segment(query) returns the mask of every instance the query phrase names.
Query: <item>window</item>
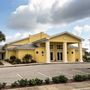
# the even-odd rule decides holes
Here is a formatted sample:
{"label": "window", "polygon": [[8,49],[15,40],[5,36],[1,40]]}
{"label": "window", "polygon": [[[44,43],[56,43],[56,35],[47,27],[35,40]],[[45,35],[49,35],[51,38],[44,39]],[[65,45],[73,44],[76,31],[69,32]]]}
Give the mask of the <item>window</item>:
{"label": "window", "polygon": [[50,45],[50,49],[53,49],[53,45]]}
{"label": "window", "polygon": [[37,54],[40,52],[36,51],[36,55]]}
{"label": "window", "polygon": [[42,50],[42,56],[44,56],[44,52]]}
{"label": "window", "polygon": [[53,52],[50,52],[50,60],[53,60]]}
{"label": "window", "polygon": [[57,49],[62,49],[64,47],[61,45],[57,45]]}

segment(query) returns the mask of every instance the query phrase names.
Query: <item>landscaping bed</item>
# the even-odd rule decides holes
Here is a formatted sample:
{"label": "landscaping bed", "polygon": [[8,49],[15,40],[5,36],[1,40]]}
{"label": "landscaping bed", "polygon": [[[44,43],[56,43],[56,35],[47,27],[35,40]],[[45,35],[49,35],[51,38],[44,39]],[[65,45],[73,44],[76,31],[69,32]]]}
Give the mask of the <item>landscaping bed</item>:
{"label": "landscaping bed", "polygon": [[1,61],[0,64],[1,65],[3,65]]}
{"label": "landscaping bed", "polygon": [[73,76],[73,78],[72,79],[68,79],[65,75],[61,75],[53,77],[52,78],[52,79],[47,78],[44,80],[38,78],[27,80],[29,79],[24,79],[18,80],[10,84],[12,85],[8,86],[7,87],[6,83],[0,83],[0,90],[3,89],[17,88],[25,87],[29,87],[43,85],[57,84],[68,83],[77,82],[90,81],[90,74],[86,74],[88,75],[77,75]]}
{"label": "landscaping bed", "polygon": [[26,54],[22,59],[22,60],[15,57],[17,56],[11,56],[10,59],[6,59],[4,60],[12,64],[25,64],[32,63],[36,63],[36,59],[35,61],[30,54]]}

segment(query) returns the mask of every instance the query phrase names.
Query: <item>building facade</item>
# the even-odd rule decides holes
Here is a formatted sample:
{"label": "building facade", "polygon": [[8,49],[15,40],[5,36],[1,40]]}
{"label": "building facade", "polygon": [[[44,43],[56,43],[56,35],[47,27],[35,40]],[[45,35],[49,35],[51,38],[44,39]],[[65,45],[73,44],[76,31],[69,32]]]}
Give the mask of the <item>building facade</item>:
{"label": "building facade", "polygon": [[[35,60],[39,63],[43,63],[58,62],[66,62],[64,63],[71,62],[83,62],[83,59],[82,58],[84,54],[84,50],[82,48],[82,43],[83,39],[79,37],[68,32],[64,32],[56,35],[50,36],[42,32],[34,35],[32,35],[30,36],[21,40],[20,40],[6,44],[4,47],[5,47],[5,59],[9,59],[11,55],[12,56],[15,56],[20,59],[22,60],[23,56],[26,54],[31,54],[34,60]],[[77,44],[77,47],[72,46],[75,44]]]}

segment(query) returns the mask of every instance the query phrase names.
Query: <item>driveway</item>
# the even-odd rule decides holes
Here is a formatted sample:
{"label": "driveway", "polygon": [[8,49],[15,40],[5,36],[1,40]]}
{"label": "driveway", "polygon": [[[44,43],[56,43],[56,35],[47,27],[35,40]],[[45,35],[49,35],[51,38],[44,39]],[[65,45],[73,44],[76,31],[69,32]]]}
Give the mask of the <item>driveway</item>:
{"label": "driveway", "polygon": [[9,84],[19,79],[25,78],[29,79],[39,77],[37,78],[44,79],[48,77],[50,78],[57,75],[62,75],[62,74],[67,76],[68,78],[72,78],[73,75],[78,74],[83,74],[90,73],[90,63],[85,63],[81,64],[53,64],[39,65],[28,66],[14,67],[0,68],[0,81],[3,82],[7,82]]}

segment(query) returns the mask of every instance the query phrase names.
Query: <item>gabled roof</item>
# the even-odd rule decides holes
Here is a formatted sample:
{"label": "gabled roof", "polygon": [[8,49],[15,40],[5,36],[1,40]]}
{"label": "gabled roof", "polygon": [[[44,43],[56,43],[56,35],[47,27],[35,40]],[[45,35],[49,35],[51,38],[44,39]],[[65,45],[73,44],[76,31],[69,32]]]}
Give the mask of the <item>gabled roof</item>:
{"label": "gabled roof", "polygon": [[[70,45],[69,45],[68,48],[72,48],[80,50],[78,48],[78,46]],[[84,50],[89,50],[86,48],[81,48]]]}
{"label": "gabled roof", "polygon": [[35,46],[35,45],[31,43],[31,44],[18,45],[15,46],[14,44],[14,47],[10,48],[12,47],[8,48],[5,49],[11,50],[15,50],[24,49],[28,50],[29,49],[34,49],[38,46]]}
{"label": "gabled roof", "polygon": [[73,34],[66,31],[52,36],[48,39],[50,39],[58,36],[64,35],[62,34],[67,34],[73,37],[75,37],[75,38],[80,40],[83,41],[84,39],[78,36]]}
{"label": "gabled roof", "polygon": [[47,41],[47,39],[46,38],[42,38],[42,39],[32,42],[33,44],[38,43],[42,43]]}
{"label": "gabled roof", "polygon": [[35,46],[35,45],[31,43],[32,44],[27,44],[19,46],[18,46],[14,49],[34,49],[38,46]]}
{"label": "gabled roof", "polygon": [[24,40],[29,39],[29,37],[27,37],[25,38],[20,39],[13,41],[7,43],[7,44],[11,44]]}

